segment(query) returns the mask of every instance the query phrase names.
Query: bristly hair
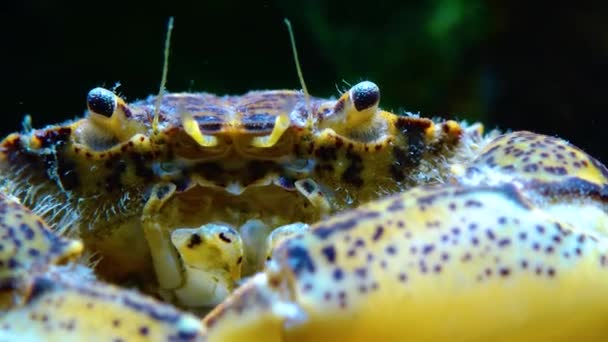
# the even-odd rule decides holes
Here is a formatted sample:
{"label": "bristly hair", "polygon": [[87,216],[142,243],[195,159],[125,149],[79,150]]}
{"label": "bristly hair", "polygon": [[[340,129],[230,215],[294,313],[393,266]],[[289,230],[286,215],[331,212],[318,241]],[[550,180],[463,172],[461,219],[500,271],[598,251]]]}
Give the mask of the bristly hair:
{"label": "bristly hair", "polygon": [[51,227],[56,232],[60,235],[67,236],[74,236],[77,232],[76,225],[80,218],[80,214],[75,205],[71,195],[57,188],[52,183],[39,183],[32,180],[33,176],[30,171],[26,166],[14,166],[8,172],[13,175],[11,178],[4,178],[2,185],[2,190],[6,193],[18,198],[22,204],[28,207],[31,211],[45,220]]}

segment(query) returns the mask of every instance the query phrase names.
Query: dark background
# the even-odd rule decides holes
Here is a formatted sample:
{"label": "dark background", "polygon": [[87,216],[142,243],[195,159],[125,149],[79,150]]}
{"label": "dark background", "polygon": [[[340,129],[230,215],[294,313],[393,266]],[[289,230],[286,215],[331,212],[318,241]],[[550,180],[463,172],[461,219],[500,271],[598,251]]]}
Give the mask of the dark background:
{"label": "dark background", "polygon": [[232,2],[228,1],[154,2],[84,1],[80,2],[23,0],[1,2],[0,7],[0,31],[3,37],[0,50],[1,82],[0,134],[20,129],[23,116],[31,113],[34,128],[83,115],[87,91],[96,86],[111,87],[120,82],[119,93],[130,101],[158,92],[167,17],[175,16],[167,89],[174,91],[205,91],[219,93],[243,93],[250,89],[300,88],[283,19],[287,16],[292,21],[307,86],[313,95],[325,97],[338,95],[338,91],[367,78],[380,86],[382,94],[381,107],[398,112],[411,111],[425,115],[484,121],[487,128],[525,129],[565,138],[603,161],[608,162],[607,136],[608,69],[608,5],[583,6],[577,2],[562,6],[545,2],[521,4],[509,1],[449,0],[427,1],[294,1],[288,0]]}

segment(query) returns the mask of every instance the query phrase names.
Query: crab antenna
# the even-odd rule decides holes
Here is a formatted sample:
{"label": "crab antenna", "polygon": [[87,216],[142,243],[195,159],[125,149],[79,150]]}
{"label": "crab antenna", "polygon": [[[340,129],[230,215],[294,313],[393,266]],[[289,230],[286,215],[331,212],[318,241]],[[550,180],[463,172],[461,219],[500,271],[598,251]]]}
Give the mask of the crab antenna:
{"label": "crab antenna", "polygon": [[307,124],[309,127],[312,126],[312,109],[310,103],[310,96],[307,89],[303,76],[298,56],[295,40],[292,27],[290,21],[286,18],[283,20],[287,27],[291,42],[292,52],[298,75],[305,97],[306,105],[308,111]]}
{"label": "crab antenna", "polygon": [[152,126],[153,132],[155,135],[158,131],[159,114],[161,103],[167,79],[168,67],[168,61],[170,45],[171,35],[173,28],[174,17],[170,17],[168,21],[167,28],[167,34],[165,42],[163,66],[162,75],[159,92],[156,100],[154,112],[154,116]]}

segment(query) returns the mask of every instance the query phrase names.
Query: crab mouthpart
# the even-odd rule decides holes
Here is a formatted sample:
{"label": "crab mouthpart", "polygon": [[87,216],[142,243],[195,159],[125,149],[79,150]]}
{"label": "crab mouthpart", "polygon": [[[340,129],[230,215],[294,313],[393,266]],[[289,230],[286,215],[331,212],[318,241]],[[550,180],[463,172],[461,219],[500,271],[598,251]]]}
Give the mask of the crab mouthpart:
{"label": "crab mouthpart", "polygon": [[243,245],[239,234],[229,226],[211,223],[203,225],[199,228],[180,228],[173,231],[171,235],[172,244],[177,250],[182,260],[184,271],[184,284],[179,288],[175,290],[175,294],[180,303],[187,303],[192,307],[206,307],[219,304],[232,291],[241,275],[241,268],[243,257]]}

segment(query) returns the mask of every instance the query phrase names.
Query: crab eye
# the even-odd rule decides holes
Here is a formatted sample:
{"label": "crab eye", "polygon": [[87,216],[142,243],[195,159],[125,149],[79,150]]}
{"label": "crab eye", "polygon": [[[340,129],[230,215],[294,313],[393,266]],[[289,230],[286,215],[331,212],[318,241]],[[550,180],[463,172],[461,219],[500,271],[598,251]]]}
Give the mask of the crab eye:
{"label": "crab eye", "polygon": [[374,83],[369,81],[364,81],[355,85],[349,90],[343,93],[339,99],[333,104],[333,108],[320,124],[322,128],[328,127],[332,129],[338,134],[357,140],[373,140],[379,137],[382,132],[382,127],[386,127],[386,120],[382,119],[381,111],[379,109],[380,91],[378,86]]}
{"label": "crab eye", "polygon": [[87,98],[87,105],[89,110],[93,113],[101,115],[108,117],[112,116],[117,106],[117,99],[116,95],[109,90],[102,88],[98,87],[93,89],[88,93]]}
{"label": "crab eye", "polygon": [[375,83],[368,81],[358,83],[350,89],[351,94],[350,95],[354,106],[356,110],[360,112],[367,109],[378,105],[380,97],[380,91],[378,87]]}
{"label": "crab eye", "polygon": [[86,100],[88,110],[88,114],[86,118],[80,121],[76,135],[77,142],[83,144],[88,148],[97,151],[105,150],[111,148],[120,142],[124,142],[139,133],[146,133],[146,126],[140,121],[132,119],[132,112],[129,106],[118,96],[111,91],[100,87],[89,90]]}

